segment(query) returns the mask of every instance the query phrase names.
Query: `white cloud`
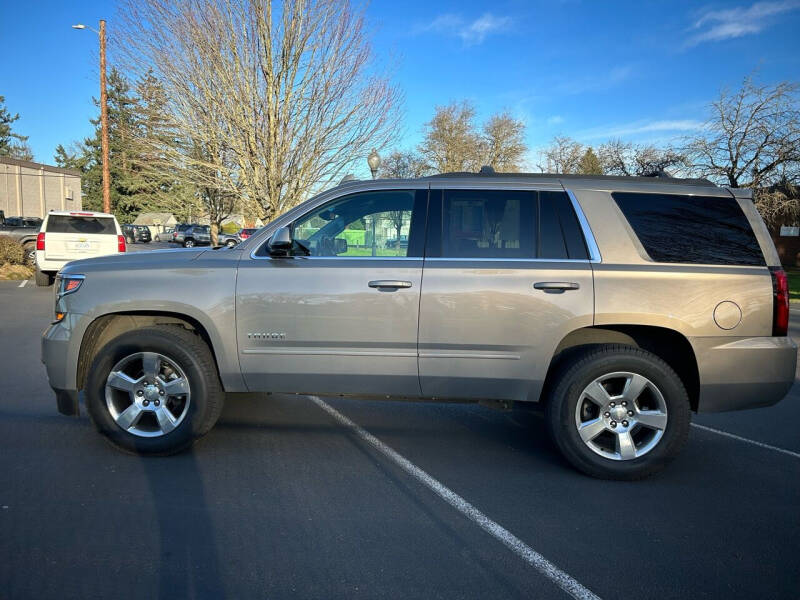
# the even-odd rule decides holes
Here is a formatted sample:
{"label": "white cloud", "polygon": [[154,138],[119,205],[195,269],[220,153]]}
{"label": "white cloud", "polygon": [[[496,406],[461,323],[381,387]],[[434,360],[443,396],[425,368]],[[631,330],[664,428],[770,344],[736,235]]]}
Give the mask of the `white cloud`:
{"label": "white cloud", "polygon": [[546,124],[549,125],[558,125],[564,122],[564,118],[562,116],[558,115],[554,115],[552,116],[547,118],[546,120]]}
{"label": "white cloud", "polygon": [[583,131],[576,134],[575,138],[588,140],[595,139],[605,139],[656,133],[673,132],[684,132],[700,130],[704,124],[700,121],[689,119],[681,119],[679,120],[669,120],[639,121],[626,124],[595,128]]}
{"label": "white cloud", "polygon": [[750,6],[718,10],[707,10],[695,21],[690,29],[697,32],[687,40],[686,45],[693,46],[705,42],[712,42],[741,37],[746,35],[759,33],[775,20],[771,17],[800,8],[800,0],[785,0],[780,1],[757,2]]}
{"label": "white cloud", "polygon": [[435,32],[460,38],[466,46],[481,44],[489,35],[500,33],[507,30],[511,24],[511,17],[496,16],[488,12],[474,20],[470,21],[457,14],[441,14],[429,23],[421,25],[415,29],[416,33]]}

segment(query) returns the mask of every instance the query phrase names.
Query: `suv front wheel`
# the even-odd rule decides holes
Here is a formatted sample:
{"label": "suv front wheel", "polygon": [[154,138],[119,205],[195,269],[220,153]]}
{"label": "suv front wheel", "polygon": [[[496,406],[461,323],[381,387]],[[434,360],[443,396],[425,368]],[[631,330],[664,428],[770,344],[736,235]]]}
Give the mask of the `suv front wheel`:
{"label": "suv front wheel", "polygon": [[546,420],[551,436],[563,455],[573,466],[587,474],[599,478],[623,480],[641,479],[661,470],[678,454],[687,441],[691,415],[688,396],[681,380],[668,364],[655,355],[637,348],[617,345],[602,345],[575,353],[557,375],[547,399]]}
{"label": "suv front wheel", "polygon": [[224,397],[213,357],[208,347],[198,335],[178,325],[164,325],[137,329],[119,335],[100,350],[91,365],[86,385],[87,410],[98,431],[120,449],[141,454],[170,455],[184,450],[209,431],[216,422],[223,407]]}

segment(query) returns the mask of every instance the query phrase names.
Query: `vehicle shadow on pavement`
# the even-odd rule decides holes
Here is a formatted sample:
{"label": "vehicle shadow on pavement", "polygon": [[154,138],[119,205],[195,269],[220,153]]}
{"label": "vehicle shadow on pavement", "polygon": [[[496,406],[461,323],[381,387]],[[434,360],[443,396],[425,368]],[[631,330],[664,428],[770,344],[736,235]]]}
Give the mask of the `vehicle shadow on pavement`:
{"label": "vehicle shadow on pavement", "polygon": [[225,598],[225,591],[220,571],[217,542],[207,501],[205,488],[194,450],[167,459],[156,457],[142,457],[142,464],[147,480],[157,516],[159,548],[151,553],[158,576],[158,598],[164,599],[196,597],[201,598]]}

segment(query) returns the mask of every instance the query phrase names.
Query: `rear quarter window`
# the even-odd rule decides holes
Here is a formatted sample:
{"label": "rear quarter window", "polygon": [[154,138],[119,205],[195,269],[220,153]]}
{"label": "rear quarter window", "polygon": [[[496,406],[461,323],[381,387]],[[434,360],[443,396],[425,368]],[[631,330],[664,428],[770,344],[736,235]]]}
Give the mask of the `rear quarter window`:
{"label": "rear quarter window", "polygon": [[116,235],[116,230],[114,219],[109,217],[78,216],[60,215],[50,215],[47,222],[46,231],[50,233],[94,234],[105,234]]}
{"label": "rear quarter window", "polygon": [[655,262],[674,263],[760,266],[766,265],[759,245],[747,218],[734,198],[664,194],[614,192],[612,196],[650,258]]}

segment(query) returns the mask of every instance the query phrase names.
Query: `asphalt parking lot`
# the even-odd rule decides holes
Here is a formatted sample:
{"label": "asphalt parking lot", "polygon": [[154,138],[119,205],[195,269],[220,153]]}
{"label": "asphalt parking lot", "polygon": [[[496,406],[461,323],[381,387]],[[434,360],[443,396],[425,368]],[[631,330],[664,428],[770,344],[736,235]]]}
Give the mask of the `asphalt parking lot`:
{"label": "asphalt parking lot", "polygon": [[[800,390],[797,384],[783,403],[768,409],[696,417],[687,449],[664,473],[639,483],[594,481],[570,469],[547,440],[542,419],[535,411],[498,412],[475,405],[421,404],[284,396],[231,396],[216,428],[190,452],[175,457],[146,459],[119,453],[97,436],[87,420],[59,416],[39,356],[39,336],[52,316],[53,292],[28,283],[0,282],[0,598],[497,598],[565,598],[567,588],[581,598],[797,598],[800,575],[800,437],[796,423]],[[793,314],[792,335],[800,338],[800,312]],[[166,244],[133,245],[130,250],[145,250]]]}

